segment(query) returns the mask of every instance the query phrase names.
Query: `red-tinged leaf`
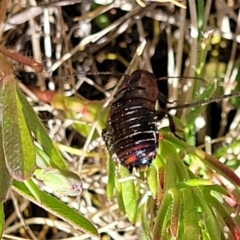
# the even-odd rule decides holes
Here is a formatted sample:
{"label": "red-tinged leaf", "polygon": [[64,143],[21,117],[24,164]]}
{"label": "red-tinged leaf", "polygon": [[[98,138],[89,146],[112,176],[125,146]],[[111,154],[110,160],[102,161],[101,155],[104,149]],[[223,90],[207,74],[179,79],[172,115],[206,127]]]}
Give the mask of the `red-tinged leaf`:
{"label": "red-tinged leaf", "polygon": [[232,183],[237,186],[240,186],[240,178],[229,168],[219,161],[219,160],[212,156],[198,149],[196,149],[195,152],[196,155],[201,158],[203,162],[211,168],[215,170],[219,173],[221,174],[228,179]]}
{"label": "red-tinged leaf", "polygon": [[2,127],[3,142],[3,146],[6,164],[9,172],[11,176],[15,179],[20,181],[25,180],[31,177],[34,171],[35,167],[35,157],[36,159],[35,149],[30,131],[27,124],[22,110],[22,106],[17,96],[16,88],[16,84],[13,74],[4,77],[3,81],[4,81],[2,92],[4,93],[3,116]]}
{"label": "red-tinged leaf", "polygon": [[36,61],[28,57],[14,51],[10,49],[8,49],[2,46],[0,46],[0,52],[6,56],[24,65],[26,65],[30,67],[37,72],[42,72],[43,70],[43,64]]}
{"label": "red-tinged leaf", "polygon": [[74,97],[67,97],[62,94],[60,94],[58,93],[53,96],[51,104],[53,107],[67,111],[72,111],[77,113],[81,113],[84,120],[86,120],[88,122],[92,122],[94,121],[99,110],[102,107],[103,103],[102,101],[90,101],[81,99]]}
{"label": "red-tinged leaf", "polygon": [[173,190],[169,191],[172,196],[172,203],[171,220],[171,227],[170,225],[172,235],[175,237],[177,237],[178,228],[180,216],[181,204],[180,194],[178,190],[176,189],[171,189]]}
{"label": "red-tinged leaf", "polygon": [[55,91],[48,90],[42,91],[38,88],[37,88],[34,86],[28,86],[29,89],[36,95],[39,100],[47,103],[51,104],[53,98],[55,94],[59,94]]}
{"label": "red-tinged leaf", "polygon": [[0,54],[0,80],[1,84],[3,84],[3,80],[5,76],[13,74],[13,72],[14,70],[12,65],[8,62],[6,60],[2,54]]}
{"label": "red-tinged leaf", "polygon": [[[63,110],[67,118],[79,120],[80,119],[87,124],[72,123],[73,128],[83,136],[86,137],[88,136],[92,126],[88,125],[88,123],[93,123],[95,120],[98,113],[102,106],[103,102],[101,101],[89,101],[81,99],[74,97],[67,97],[62,94],[58,93],[55,91],[45,90],[47,91],[41,91],[35,87],[28,87],[40,100],[51,104],[54,108]],[[101,119],[98,123],[100,128],[104,128],[104,124],[101,120],[106,118],[106,111],[101,114]],[[93,139],[98,136],[97,132],[94,133]]]}
{"label": "red-tinged leaf", "polygon": [[240,230],[239,226],[235,226],[233,230],[232,229],[232,233],[233,235],[235,240],[240,240]]}
{"label": "red-tinged leaf", "polygon": [[166,221],[169,221],[169,212],[171,209],[172,199],[170,194],[166,193],[163,198],[162,202],[158,211],[155,223],[153,230],[153,239],[164,239],[163,236],[165,235],[164,226],[166,225]]}
{"label": "red-tinged leaf", "polygon": [[182,141],[175,137],[170,135],[171,134],[163,134],[165,140],[174,145],[185,150],[183,151],[188,154],[192,154],[196,156],[201,159],[202,162],[212,169],[226,178],[233,184],[238,187],[239,185],[240,187],[240,179],[231,169],[226,166],[213,156],[206,153],[200,150],[188,145],[186,142]]}
{"label": "red-tinged leaf", "polygon": [[223,196],[223,197],[228,204],[232,207],[237,207],[238,203],[236,198],[229,192],[230,196]]}
{"label": "red-tinged leaf", "polygon": [[[214,197],[210,193],[208,194],[207,195],[205,191],[205,196],[208,203],[212,205],[220,215],[223,219],[226,225],[227,225],[235,240],[240,240],[240,234],[239,219],[237,218],[233,218],[231,215],[232,212],[227,208],[220,202]],[[222,232],[223,230],[223,226],[220,225]],[[207,227],[208,229],[208,225],[209,225],[208,223]]]}

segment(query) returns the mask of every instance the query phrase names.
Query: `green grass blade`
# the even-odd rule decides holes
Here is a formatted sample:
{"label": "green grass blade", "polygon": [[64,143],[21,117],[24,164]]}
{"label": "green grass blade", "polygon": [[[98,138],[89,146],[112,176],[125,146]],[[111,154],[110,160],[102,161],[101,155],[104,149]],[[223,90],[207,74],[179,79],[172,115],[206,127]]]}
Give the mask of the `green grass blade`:
{"label": "green grass blade", "polygon": [[41,193],[41,203],[38,202],[35,198],[35,197],[29,190],[25,185],[24,183],[20,182],[14,181],[13,188],[14,190],[31,201],[50,212],[54,214],[65,221],[66,221],[72,225],[89,234],[96,237],[99,237],[97,230],[90,221],[85,218],[80,214],[71,208],[69,207],[59,200],[44,192]]}
{"label": "green grass blade", "polygon": [[110,201],[112,199],[113,195],[114,188],[115,182],[115,164],[113,160],[108,157],[108,176],[107,193],[107,197]]}
{"label": "green grass blade", "polygon": [[5,90],[4,95],[3,114],[2,125],[3,145],[5,156],[6,164],[11,176],[15,179],[19,180],[23,180],[27,179],[31,177],[35,168],[35,161],[36,155],[32,137],[24,116],[21,105],[18,100],[17,96],[15,79],[14,79],[12,75],[4,77],[4,84]]}
{"label": "green grass blade", "polygon": [[2,239],[3,230],[4,226],[4,211],[3,204],[1,201],[0,206],[0,239]]}
{"label": "green grass blade", "polygon": [[172,199],[170,194],[166,193],[168,194],[165,194],[161,203],[160,208],[158,212],[156,220],[153,231],[153,239],[163,239],[162,237],[163,233],[164,235],[166,234],[162,232],[164,231],[164,223],[166,220],[167,212],[170,211],[171,208],[170,207],[172,203]]}

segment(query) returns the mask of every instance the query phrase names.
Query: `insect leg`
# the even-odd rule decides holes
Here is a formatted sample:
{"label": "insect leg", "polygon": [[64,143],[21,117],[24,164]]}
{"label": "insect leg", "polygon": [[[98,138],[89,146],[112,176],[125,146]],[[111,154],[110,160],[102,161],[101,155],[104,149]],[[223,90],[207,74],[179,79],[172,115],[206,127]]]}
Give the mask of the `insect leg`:
{"label": "insect leg", "polygon": [[162,109],[158,111],[157,115],[159,120],[160,120],[164,117],[167,116],[169,121],[169,125],[170,129],[174,136],[182,140],[185,140],[179,136],[176,132],[176,127],[174,121],[172,117],[168,112],[167,110]]}
{"label": "insect leg", "polygon": [[167,103],[168,104],[173,104],[177,102],[178,101],[168,101],[167,97],[163,94],[160,92],[159,91],[158,96],[159,103],[161,107],[165,107]]}

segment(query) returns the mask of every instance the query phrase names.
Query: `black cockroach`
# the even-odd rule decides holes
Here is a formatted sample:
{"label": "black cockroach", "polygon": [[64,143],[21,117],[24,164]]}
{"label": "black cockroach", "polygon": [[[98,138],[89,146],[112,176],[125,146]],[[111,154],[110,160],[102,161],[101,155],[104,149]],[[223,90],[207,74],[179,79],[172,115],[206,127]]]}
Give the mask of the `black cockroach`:
{"label": "black cockroach", "polygon": [[165,105],[168,103],[167,99],[159,92],[157,84],[157,78],[150,72],[143,70],[135,70],[130,76],[126,76],[123,82],[115,96],[114,100],[111,105],[106,127],[103,131],[102,136],[106,146],[113,160],[118,162],[127,168],[132,172],[133,168],[140,170],[150,166],[152,162],[155,158],[157,153],[159,138],[159,121],[167,115],[171,132],[177,137],[176,131],[173,119],[169,112],[170,109],[178,109],[195,105],[204,104],[219,100],[219,99],[228,98],[236,96],[240,96],[240,93],[235,93],[193,103],[180,105],[174,107],[156,110],[157,100],[160,106]]}
{"label": "black cockroach", "polygon": [[103,132],[103,138],[107,148],[110,153],[112,158],[120,163],[131,171],[133,168],[140,169],[145,168],[151,164],[152,160],[156,157],[159,138],[159,122],[166,114],[168,117],[171,130],[176,136],[174,122],[168,112],[162,109],[158,111],[155,110],[157,99],[163,103],[165,100],[160,94],[158,89],[156,76],[144,70],[138,70],[133,72],[131,76],[126,77],[115,96],[115,98],[111,105],[107,123],[107,127]]}

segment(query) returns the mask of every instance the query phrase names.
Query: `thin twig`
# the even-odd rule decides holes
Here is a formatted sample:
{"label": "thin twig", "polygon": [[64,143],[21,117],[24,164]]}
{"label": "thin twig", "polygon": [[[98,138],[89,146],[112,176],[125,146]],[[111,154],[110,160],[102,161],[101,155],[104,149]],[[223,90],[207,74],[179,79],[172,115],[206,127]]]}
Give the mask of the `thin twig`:
{"label": "thin twig", "polygon": [[38,240],[38,239],[32,231],[30,227],[29,227],[21,213],[19,206],[15,197],[13,193],[11,191],[11,196],[15,210],[18,217],[22,225],[23,227],[24,225],[24,227],[31,238],[33,240]]}

